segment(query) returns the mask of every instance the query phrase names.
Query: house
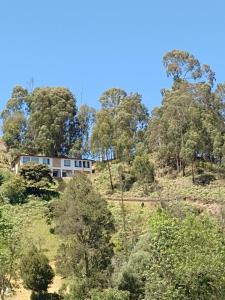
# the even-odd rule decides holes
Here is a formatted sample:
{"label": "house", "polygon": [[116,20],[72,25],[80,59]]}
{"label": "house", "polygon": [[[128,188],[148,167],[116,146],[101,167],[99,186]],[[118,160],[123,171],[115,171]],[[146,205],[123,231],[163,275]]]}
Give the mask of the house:
{"label": "house", "polygon": [[25,164],[30,163],[43,164],[48,166],[51,171],[53,177],[59,177],[57,178],[67,177],[71,177],[77,172],[82,171],[90,174],[92,171],[93,160],[83,159],[72,158],[60,157],[36,156],[28,155],[19,155],[12,163],[12,171],[13,169],[16,174],[18,174],[21,167]]}

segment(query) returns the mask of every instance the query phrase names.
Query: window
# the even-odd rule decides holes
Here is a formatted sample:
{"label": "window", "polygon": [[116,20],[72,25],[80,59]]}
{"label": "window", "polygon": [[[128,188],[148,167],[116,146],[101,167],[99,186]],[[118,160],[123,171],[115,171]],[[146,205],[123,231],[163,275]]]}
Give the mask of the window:
{"label": "window", "polygon": [[90,162],[88,160],[87,164],[87,168],[90,168]]}
{"label": "window", "polygon": [[64,160],[64,166],[69,167],[71,166],[71,161],[69,160]]}
{"label": "window", "polygon": [[75,165],[74,163],[75,167],[79,167],[79,162],[77,161],[75,161]]}
{"label": "window", "polygon": [[67,172],[66,171],[62,171],[62,177],[67,177]]}
{"label": "window", "polygon": [[79,161],[79,167],[82,167],[82,163],[83,162]]}
{"label": "window", "polygon": [[22,159],[22,161],[24,164],[30,162],[30,157],[28,156],[23,156]]}
{"label": "window", "polygon": [[87,167],[86,166],[86,164],[84,160],[83,162],[83,168]]}
{"label": "window", "polygon": [[43,164],[48,165],[50,165],[50,159],[48,158],[43,158]]}
{"label": "window", "polygon": [[31,157],[31,161],[35,163],[39,163],[39,158],[37,157]]}
{"label": "window", "polygon": [[53,172],[53,177],[60,177],[60,170],[54,169]]}

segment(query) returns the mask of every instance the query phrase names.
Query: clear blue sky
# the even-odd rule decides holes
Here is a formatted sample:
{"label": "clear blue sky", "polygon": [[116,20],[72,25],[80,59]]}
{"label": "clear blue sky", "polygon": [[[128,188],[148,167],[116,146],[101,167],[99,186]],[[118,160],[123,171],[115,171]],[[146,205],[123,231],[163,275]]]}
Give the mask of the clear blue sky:
{"label": "clear blue sky", "polygon": [[225,0],[191,0],[187,1],[177,0],[59,0],[6,0],[0,2],[0,39],[1,43],[0,60],[0,110],[4,106],[14,85],[20,84],[26,87],[29,81],[34,77],[34,86],[64,86],[70,88],[77,98],[79,104],[82,102],[97,107],[100,94],[110,87],[119,87],[124,89],[128,92],[140,92],[143,96],[143,100],[149,109],[161,102],[160,88],[169,87],[171,82],[166,76],[162,63],[162,55],[171,49],[180,49],[190,51],[203,63],[208,63],[216,73],[217,82],[225,81]]}

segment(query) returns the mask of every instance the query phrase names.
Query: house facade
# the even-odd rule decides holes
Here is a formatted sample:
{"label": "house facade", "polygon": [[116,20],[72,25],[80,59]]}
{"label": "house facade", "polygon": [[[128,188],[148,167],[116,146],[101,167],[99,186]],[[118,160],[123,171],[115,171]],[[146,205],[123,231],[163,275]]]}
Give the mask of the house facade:
{"label": "house facade", "polygon": [[12,163],[12,168],[16,174],[18,174],[21,167],[22,166],[28,163],[32,163],[41,164],[47,165],[51,171],[53,177],[63,178],[64,177],[71,177],[77,172],[83,172],[91,174],[92,172],[92,168],[93,162],[92,160],[82,159],[71,158],[59,157],[35,156],[27,155],[19,155]]}

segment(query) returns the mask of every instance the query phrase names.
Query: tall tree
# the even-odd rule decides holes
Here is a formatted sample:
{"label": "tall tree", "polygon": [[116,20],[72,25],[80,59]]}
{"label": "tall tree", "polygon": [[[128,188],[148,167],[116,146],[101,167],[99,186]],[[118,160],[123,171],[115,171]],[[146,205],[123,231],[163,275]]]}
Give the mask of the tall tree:
{"label": "tall tree", "polygon": [[88,158],[89,157],[91,153],[90,144],[90,135],[95,119],[96,111],[94,108],[90,107],[87,105],[81,105],[79,108],[77,116],[79,131],[79,137],[74,143],[69,153],[71,156],[78,157]]}
{"label": "tall tree", "polygon": [[15,86],[12,92],[11,98],[9,99],[5,108],[1,113],[1,117],[3,121],[3,139],[6,144],[7,148],[15,151],[19,151],[24,149],[26,141],[27,123],[27,115],[29,107],[27,102],[28,94],[27,90],[20,86]]}
{"label": "tall tree", "polygon": [[81,173],[69,181],[68,185],[62,199],[58,204],[55,211],[57,224],[56,231],[61,234],[65,241],[59,250],[57,262],[59,269],[64,276],[74,276],[85,280],[84,284],[87,290],[96,287],[103,287],[107,286],[111,271],[111,261],[113,254],[113,247],[111,241],[111,236],[114,230],[114,226],[112,216],[107,207],[107,203],[94,191],[90,181],[85,174]]}
{"label": "tall tree", "polygon": [[215,79],[215,75],[208,65],[202,65],[194,56],[187,52],[178,50],[173,50],[165,55],[163,59],[167,74],[173,78],[173,84],[171,89],[162,91],[163,98],[162,105],[159,109],[154,110],[150,119],[148,130],[146,135],[150,150],[157,152],[159,160],[163,166],[169,165],[185,174],[185,166],[190,163],[193,164],[197,157],[210,161],[221,160],[222,158],[223,137],[225,128],[224,123],[224,105],[222,99],[223,89],[221,86],[214,92],[212,88]]}
{"label": "tall tree", "polygon": [[78,137],[77,114],[76,101],[74,96],[68,89],[60,87],[55,87],[53,88],[36,88],[32,93],[29,98],[30,113],[28,131],[29,139],[32,145],[32,148],[36,150],[36,152],[51,156],[66,155],[68,154],[70,149]]}

